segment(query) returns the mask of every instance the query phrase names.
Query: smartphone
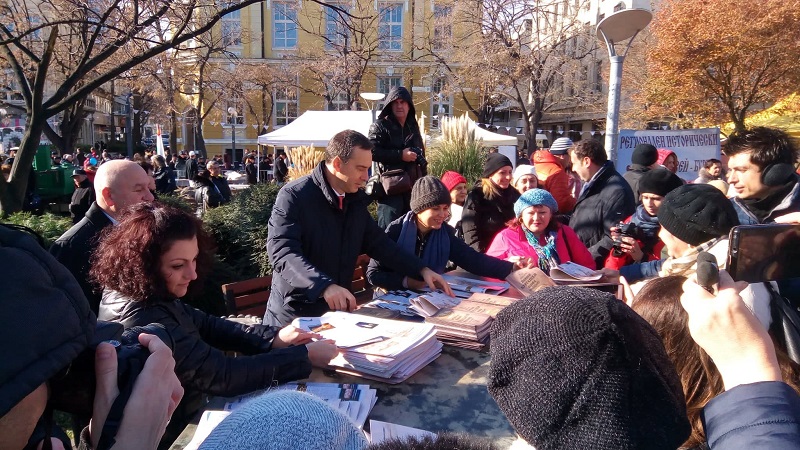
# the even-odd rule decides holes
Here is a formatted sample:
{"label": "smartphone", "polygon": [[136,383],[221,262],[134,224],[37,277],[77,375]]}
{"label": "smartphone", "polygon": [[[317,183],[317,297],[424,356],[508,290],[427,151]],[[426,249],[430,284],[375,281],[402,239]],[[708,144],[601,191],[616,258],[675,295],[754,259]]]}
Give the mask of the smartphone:
{"label": "smartphone", "polygon": [[762,225],[744,225],[735,227],[731,230],[727,266],[727,270],[735,281],[745,281],[750,283],[800,278],[800,225],[790,224],[764,224]]}

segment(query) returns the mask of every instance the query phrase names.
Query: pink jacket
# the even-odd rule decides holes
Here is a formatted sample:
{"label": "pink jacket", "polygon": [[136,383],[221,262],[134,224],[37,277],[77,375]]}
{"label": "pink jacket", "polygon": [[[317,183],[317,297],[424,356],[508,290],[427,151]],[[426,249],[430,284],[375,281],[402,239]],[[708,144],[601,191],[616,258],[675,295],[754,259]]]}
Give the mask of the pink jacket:
{"label": "pink jacket", "polygon": [[[538,258],[534,249],[528,242],[521,227],[504,229],[496,235],[486,253],[487,255],[505,259],[516,256],[531,257],[534,264],[538,264]],[[572,229],[565,225],[561,225],[556,235],[556,250],[561,262],[573,262],[591,269],[595,269],[595,263],[591,254]]]}

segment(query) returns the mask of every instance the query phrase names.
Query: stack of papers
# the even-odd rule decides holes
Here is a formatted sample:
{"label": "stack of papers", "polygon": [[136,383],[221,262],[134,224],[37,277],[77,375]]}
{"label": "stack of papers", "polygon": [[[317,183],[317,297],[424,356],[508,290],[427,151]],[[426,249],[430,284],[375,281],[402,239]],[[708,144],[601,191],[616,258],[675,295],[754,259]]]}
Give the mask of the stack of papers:
{"label": "stack of papers", "polygon": [[603,276],[602,272],[588,268],[572,262],[567,262],[550,269],[550,276],[552,280],[559,284],[581,283],[594,282],[599,282]]}
{"label": "stack of papers", "polygon": [[298,318],[293,321],[293,326],[310,331],[315,330],[325,338],[338,338],[343,341],[336,341],[341,353],[329,363],[338,371],[393,384],[400,383],[437,358],[441,352],[442,345],[436,338],[435,328],[431,324],[397,321],[338,311],[327,313],[319,318]]}

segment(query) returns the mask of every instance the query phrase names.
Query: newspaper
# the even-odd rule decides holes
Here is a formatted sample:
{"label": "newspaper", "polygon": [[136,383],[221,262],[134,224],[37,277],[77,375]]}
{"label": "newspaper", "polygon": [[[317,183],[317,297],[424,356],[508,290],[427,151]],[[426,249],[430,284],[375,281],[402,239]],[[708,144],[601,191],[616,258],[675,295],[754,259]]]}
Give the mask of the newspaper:
{"label": "newspaper", "polygon": [[550,276],[554,281],[563,283],[580,282],[590,282],[600,280],[603,276],[602,272],[588,268],[572,262],[567,262],[558,265],[550,270]]}
{"label": "newspaper", "polygon": [[[500,294],[508,290],[510,286],[508,283],[500,281],[492,281],[475,279],[445,274],[442,276],[450,286],[453,291],[470,294],[475,293],[485,293]],[[463,295],[456,294],[456,296],[461,296]]]}
{"label": "newspaper", "polygon": [[[338,311],[333,311],[322,316],[323,322],[331,324],[351,342],[362,341],[375,336],[381,336],[381,340],[347,348],[340,348],[339,354],[329,364],[338,370],[391,383],[398,383],[408,378],[441,354],[441,344],[436,338],[435,328],[429,324],[384,319]],[[304,318],[298,318],[296,323],[302,323]]]}
{"label": "newspaper", "polygon": [[549,286],[554,286],[555,284],[552,279],[545,274],[540,268],[532,268],[530,269],[522,269],[514,271],[506,278],[509,283],[524,295],[531,295],[535,292]]}
{"label": "newspaper", "polygon": [[456,297],[451,297],[441,292],[430,292],[418,296],[410,300],[411,304],[410,309],[411,309],[424,317],[429,317],[435,315],[439,310],[456,306],[462,301]]}
{"label": "newspaper", "polygon": [[377,331],[367,322],[355,322],[355,328],[348,326],[342,327],[338,324],[336,319],[319,317],[311,318],[299,318],[294,320],[293,325],[303,330],[320,334],[323,338],[333,340],[336,344],[338,348],[350,348],[371,343],[378,342],[387,338]]}
{"label": "newspaper", "polygon": [[394,439],[404,439],[410,437],[414,437],[423,438],[429,436],[433,438],[437,435],[432,432],[396,424],[374,420],[370,420],[370,442],[375,444]]}

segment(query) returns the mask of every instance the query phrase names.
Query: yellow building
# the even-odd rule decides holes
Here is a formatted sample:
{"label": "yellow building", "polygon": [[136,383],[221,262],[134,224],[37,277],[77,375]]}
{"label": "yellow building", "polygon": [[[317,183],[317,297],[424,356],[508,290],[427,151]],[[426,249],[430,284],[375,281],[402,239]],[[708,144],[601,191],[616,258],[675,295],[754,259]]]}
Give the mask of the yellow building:
{"label": "yellow building", "polygon": [[[201,111],[203,138],[209,156],[232,152],[234,127],[236,147],[233,160],[240,160],[243,148],[255,149],[258,135],[284,126],[307,110],[368,109],[372,106],[357,95],[366,92],[388,92],[391,87],[401,85],[412,91],[417,115],[425,115],[426,128],[437,128],[439,115],[462,115],[467,108],[452,80],[446,76],[447,71],[427,55],[433,50],[442,50],[454,33],[444,18],[452,10],[447,4],[435,1],[385,0],[353,0],[329,3],[339,10],[300,0],[282,1],[269,0],[226,16],[214,31],[225,37],[226,52],[236,55],[237,59],[215,58],[211,63],[230,68],[230,73],[239,73],[240,79],[233,78],[244,88],[222,96],[208,111]],[[268,114],[253,114],[259,110],[247,104],[250,95],[258,99],[258,68],[292,74],[295,81],[271,85]],[[196,143],[192,132],[195,113],[184,99],[184,115],[178,119],[178,149],[192,149]],[[257,71],[242,75],[236,69],[243,66],[254,67]]]}

